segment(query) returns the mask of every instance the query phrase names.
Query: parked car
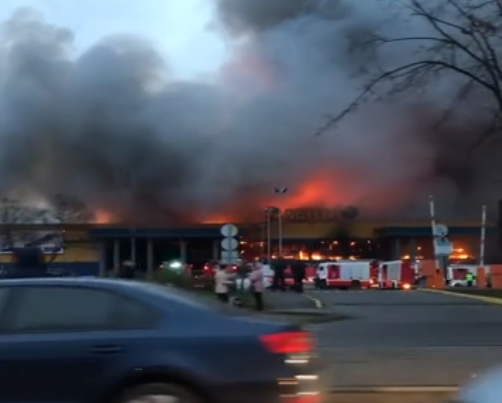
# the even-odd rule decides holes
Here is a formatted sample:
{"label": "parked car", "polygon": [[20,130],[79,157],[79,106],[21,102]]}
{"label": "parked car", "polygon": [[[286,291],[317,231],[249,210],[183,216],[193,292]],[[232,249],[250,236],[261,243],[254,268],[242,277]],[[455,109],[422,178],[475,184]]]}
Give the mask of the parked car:
{"label": "parked car", "polygon": [[302,403],[320,403],[322,396],[318,375],[319,367],[311,335],[295,325],[267,321],[243,314],[241,310],[209,300],[200,302],[191,295],[169,287],[133,281],[90,278],[27,278],[0,281],[0,402],[29,402],[132,403],[138,401],[175,401],[179,403]]}

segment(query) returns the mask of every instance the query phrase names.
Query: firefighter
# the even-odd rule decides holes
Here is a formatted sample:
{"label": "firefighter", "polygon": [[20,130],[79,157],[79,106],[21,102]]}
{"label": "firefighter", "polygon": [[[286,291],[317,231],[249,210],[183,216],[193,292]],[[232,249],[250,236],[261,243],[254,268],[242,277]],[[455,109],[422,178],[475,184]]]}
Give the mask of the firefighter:
{"label": "firefighter", "polygon": [[468,287],[473,287],[474,279],[475,279],[473,274],[469,272],[470,273],[467,273],[465,278]]}

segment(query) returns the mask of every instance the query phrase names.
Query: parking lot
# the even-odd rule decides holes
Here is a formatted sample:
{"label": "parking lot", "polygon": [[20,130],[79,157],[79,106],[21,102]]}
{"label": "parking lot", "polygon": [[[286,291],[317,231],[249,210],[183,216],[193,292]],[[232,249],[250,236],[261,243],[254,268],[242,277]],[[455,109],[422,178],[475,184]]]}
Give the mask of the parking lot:
{"label": "parking lot", "polygon": [[328,291],[311,295],[323,300],[326,309],[352,317],[347,320],[311,326],[317,336],[322,355],[330,366],[330,383],[340,386],[369,385],[454,385],[464,382],[484,369],[502,362],[502,307],[470,299],[421,291],[370,291],[348,292]]}

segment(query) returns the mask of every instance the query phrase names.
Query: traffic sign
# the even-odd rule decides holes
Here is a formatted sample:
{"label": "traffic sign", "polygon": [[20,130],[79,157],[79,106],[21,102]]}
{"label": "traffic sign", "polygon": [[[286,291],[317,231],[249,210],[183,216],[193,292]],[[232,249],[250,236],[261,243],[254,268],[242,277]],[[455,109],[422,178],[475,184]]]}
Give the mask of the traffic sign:
{"label": "traffic sign", "polygon": [[453,245],[449,240],[445,239],[435,239],[434,242],[434,251],[436,256],[450,256],[453,252]]}
{"label": "traffic sign", "polygon": [[235,225],[231,224],[227,224],[223,226],[222,226],[220,230],[221,234],[225,237],[235,237],[238,233],[239,232],[237,227]]}
{"label": "traffic sign", "polygon": [[238,248],[239,244],[238,240],[236,238],[230,237],[226,237],[228,238],[224,238],[221,242],[221,246],[223,250],[228,251],[236,250]]}
{"label": "traffic sign", "polygon": [[239,251],[235,250],[227,251],[229,250],[223,250],[225,251],[221,251],[221,255],[220,262],[223,264],[236,264],[240,262],[240,256]]}
{"label": "traffic sign", "polygon": [[446,225],[442,224],[436,224],[433,229],[433,234],[434,236],[443,238],[447,236],[448,234],[448,228]]}

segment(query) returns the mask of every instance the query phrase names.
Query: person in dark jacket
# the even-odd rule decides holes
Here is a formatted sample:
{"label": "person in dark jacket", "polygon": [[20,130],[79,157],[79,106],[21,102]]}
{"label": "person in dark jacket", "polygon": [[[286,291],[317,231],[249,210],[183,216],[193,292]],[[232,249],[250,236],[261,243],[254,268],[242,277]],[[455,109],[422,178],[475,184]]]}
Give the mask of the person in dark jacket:
{"label": "person in dark jacket", "polygon": [[286,291],[285,278],[285,272],[287,268],[287,263],[281,258],[279,258],[272,266],[274,273],[273,281],[272,290],[277,290]]}
{"label": "person in dark jacket", "polygon": [[13,248],[12,252],[13,256],[13,266],[9,269],[3,271],[1,277],[4,278],[27,278],[48,277],[47,268],[43,254],[40,248],[34,247],[23,247],[21,248]]}
{"label": "person in dark jacket", "polygon": [[119,275],[118,277],[122,279],[135,279],[136,277],[136,272],[135,263],[131,261],[124,261],[119,268]]}
{"label": "person in dark jacket", "polygon": [[292,264],[292,272],[294,280],[294,288],[296,292],[301,293],[303,292],[303,280],[305,279],[306,271],[306,267],[305,265],[302,261],[298,260]]}

